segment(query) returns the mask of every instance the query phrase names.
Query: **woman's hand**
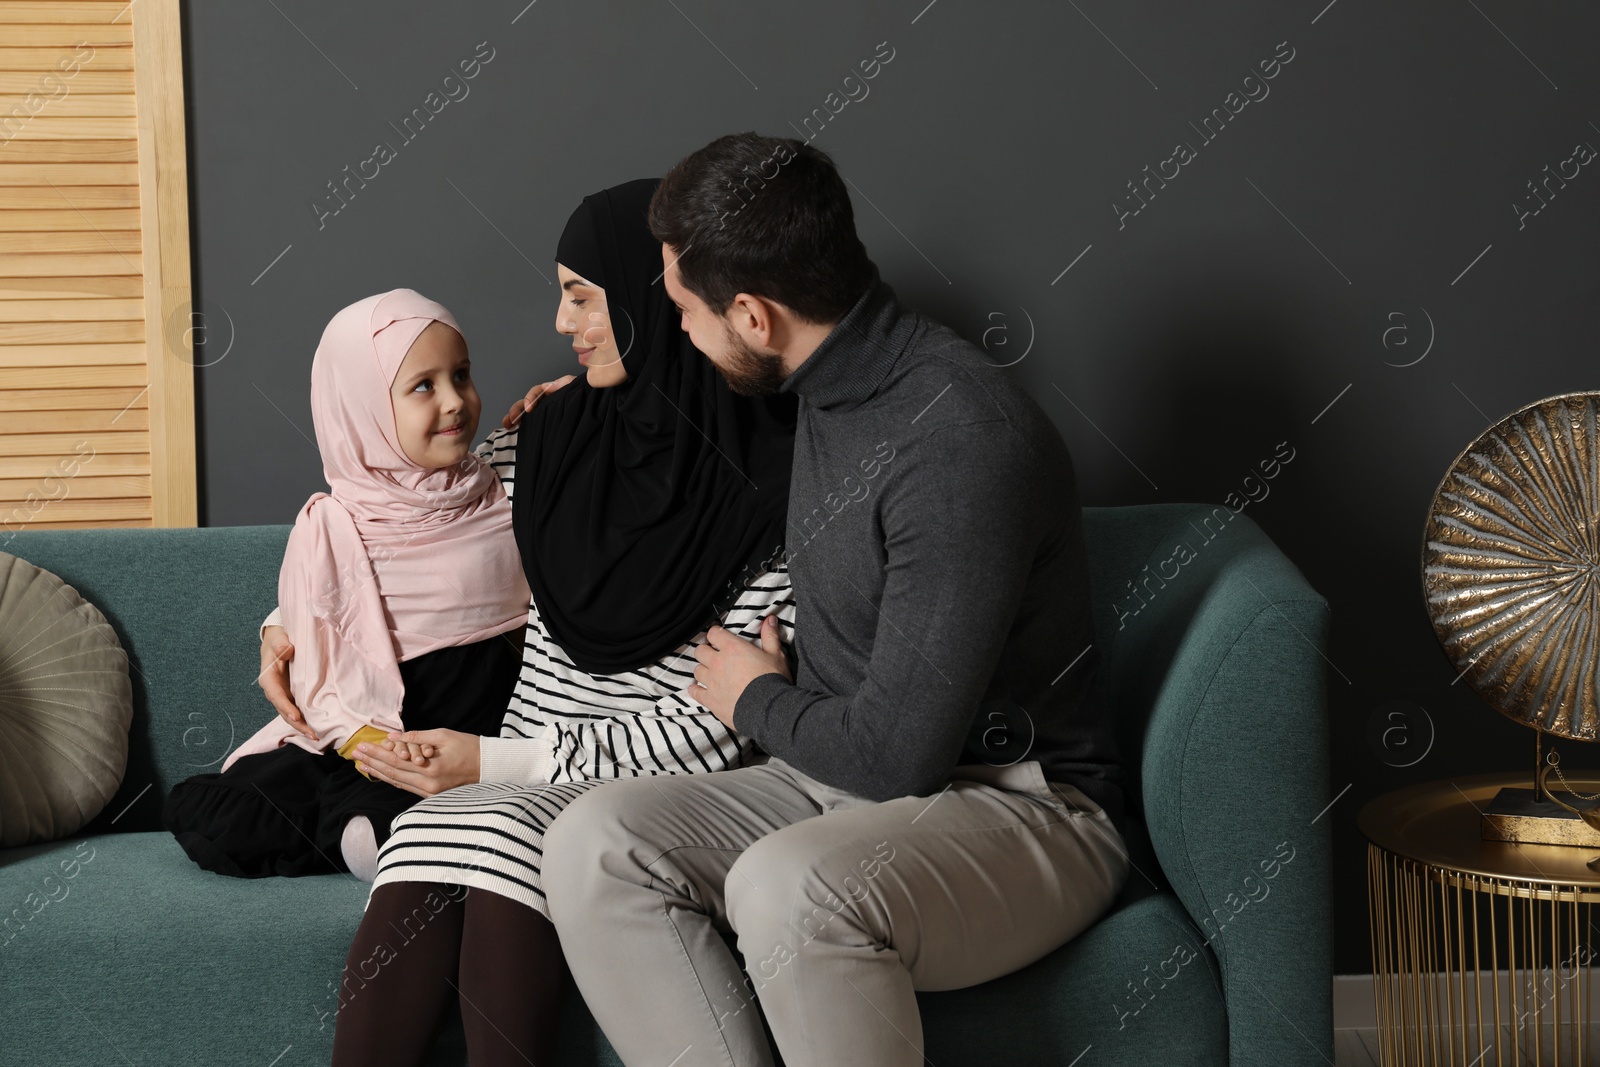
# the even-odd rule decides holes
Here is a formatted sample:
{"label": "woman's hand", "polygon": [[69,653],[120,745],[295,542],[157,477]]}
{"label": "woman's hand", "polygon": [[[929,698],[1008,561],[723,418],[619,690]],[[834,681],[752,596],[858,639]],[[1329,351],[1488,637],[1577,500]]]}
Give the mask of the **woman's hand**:
{"label": "woman's hand", "polygon": [[532,409],[543,395],[558,390],[574,380],[575,375],[569,374],[552,381],[533,386],[523,398],[516,401],[502,421],[502,426],[508,429],[517,425],[523,413]]}
{"label": "woman's hand", "polygon": [[[388,734],[389,741],[381,745],[366,743],[357,746],[358,769],[364,770],[374,778],[423,797],[430,797],[453,787],[479,781],[480,763],[480,739],[478,735],[443,729],[396,732]],[[412,754],[420,751],[423,758],[414,759]]]}
{"label": "woman's hand", "polygon": [[297,731],[313,740],[321,741],[296,705],[289,687],[289,663],[293,657],[293,649],[284,626],[267,626],[263,632],[261,648],[261,671],[257,678],[259,685],[280,716]]}

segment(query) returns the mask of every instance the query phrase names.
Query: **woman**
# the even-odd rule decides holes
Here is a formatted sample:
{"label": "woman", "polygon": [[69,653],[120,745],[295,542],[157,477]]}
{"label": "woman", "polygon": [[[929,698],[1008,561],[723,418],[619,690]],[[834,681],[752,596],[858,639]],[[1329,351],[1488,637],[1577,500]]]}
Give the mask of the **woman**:
{"label": "woman", "polygon": [[[656,181],[643,179],[588,196],[565,228],[556,255],[563,292],[556,328],[571,337],[587,374],[557,393],[547,388],[516,429],[494,433],[480,449],[504,480],[531,598],[521,677],[498,739],[433,729],[396,736],[382,746],[394,756],[363,759],[362,769],[429,798],[395,819],[379,850],[377,876],[341,982],[334,1064],[422,1062],[451,997],[459,994],[473,1064],[548,1062],[565,976],[558,940],[545,911],[538,864],[544,829],[581,792],[618,777],[728,769],[751,760],[751,747],[685,694],[695,665],[693,651],[713,622],[750,637],[779,628],[764,618],[775,612],[792,638],[793,608],[782,551],[795,410],[792,397],[737,397],[686,337],[660,279],[661,256],[644,218]],[[283,636],[269,628],[263,646],[263,688],[275,692]]]}

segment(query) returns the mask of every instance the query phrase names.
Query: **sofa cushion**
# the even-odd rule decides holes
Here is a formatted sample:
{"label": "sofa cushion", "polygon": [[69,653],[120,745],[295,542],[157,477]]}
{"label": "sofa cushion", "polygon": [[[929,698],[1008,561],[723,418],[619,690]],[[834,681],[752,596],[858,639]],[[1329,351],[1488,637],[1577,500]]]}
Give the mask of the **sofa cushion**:
{"label": "sofa cushion", "polygon": [[[0,882],[8,890],[0,920],[0,994],[8,1005],[8,1054],[21,1063],[148,1063],[157,1049],[161,1062],[172,1064],[268,1063],[292,1043],[294,1063],[327,1062],[333,1029],[334,984],[361,913],[366,886],[347,876],[246,880],[216,876],[198,868],[167,833],[102,834],[0,852]],[[174,1056],[171,1050],[192,1046],[193,1060]]]}
{"label": "sofa cushion", "polygon": [[[98,834],[0,852],[0,883],[7,887],[0,922],[0,1003],[7,1004],[6,1056],[20,1063],[160,1063],[176,1066],[269,1062],[292,1047],[281,1062],[326,1063],[331,1054],[341,968],[362,913],[367,886],[345,875],[243,880],[215,875],[195,867],[168,833]],[[1014,975],[964,990],[919,994],[929,1056],[942,1067],[988,1067],[1002,1052],[1006,1064],[1068,1064],[1090,1044],[1112,1052],[1116,1063],[1226,1063],[1226,1018],[1212,956],[1203,947],[1185,964],[1175,946],[1198,946],[1200,936],[1170,893],[1154,892],[1125,904],[1065,947]],[[569,989],[557,1063],[611,1067],[619,1063],[574,990]],[[458,1012],[453,1011],[428,1065],[466,1063]],[[1143,989],[1142,1001],[1129,992],[1129,982]]]}
{"label": "sofa cushion", "polygon": [[1153,892],[1115,910],[1065,946],[1028,967],[1007,976],[963,990],[919,994],[926,1052],[939,1067],[981,1067],[1001,1061],[1009,1067],[1066,1067],[1093,1047],[1082,1063],[1221,1065],[1228,1064],[1227,1018],[1216,961],[1179,901],[1168,892]]}
{"label": "sofa cushion", "polygon": [[[329,1063],[339,1001],[337,985],[370,888],[347,874],[261,879],[234,879],[199,869],[165,831],[84,836],[0,851],[0,1004],[6,1005],[0,1063],[161,1064],[165,1067],[213,1067],[217,1064],[268,1064],[291,1048],[278,1064]],[[556,1062],[593,1067],[621,1067],[575,990],[569,986]],[[453,1004],[425,1067],[460,1067],[468,1062],[459,1010]]]}
{"label": "sofa cushion", "polygon": [[128,759],[132,696],[127,657],[106,618],[59,577],[15,556],[0,552],[0,848],[57,839],[75,833],[102,811],[122,782]]}

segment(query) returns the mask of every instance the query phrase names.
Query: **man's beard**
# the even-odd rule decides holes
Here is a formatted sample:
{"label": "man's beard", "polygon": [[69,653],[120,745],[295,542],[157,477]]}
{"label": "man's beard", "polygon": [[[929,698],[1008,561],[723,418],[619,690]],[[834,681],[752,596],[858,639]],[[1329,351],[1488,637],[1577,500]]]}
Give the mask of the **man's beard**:
{"label": "man's beard", "polygon": [[786,377],[781,356],[759,353],[734,331],[724,319],[723,329],[728,345],[724,358],[727,365],[717,365],[731,391],[743,396],[765,396],[777,393]]}

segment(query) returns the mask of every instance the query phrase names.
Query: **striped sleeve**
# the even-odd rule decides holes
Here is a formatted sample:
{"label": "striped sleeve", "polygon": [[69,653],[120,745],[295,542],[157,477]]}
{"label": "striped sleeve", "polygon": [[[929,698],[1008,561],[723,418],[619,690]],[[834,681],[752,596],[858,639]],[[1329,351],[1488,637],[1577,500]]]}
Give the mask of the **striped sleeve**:
{"label": "striped sleeve", "polygon": [[553,770],[555,732],[550,728],[539,736],[528,739],[485,736],[480,738],[480,764],[479,781],[534,785],[547,783]]}
{"label": "striped sleeve", "polygon": [[484,460],[493,468],[500,479],[509,499],[514,489],[516,452],[518,439],[518,427],[496,429],[474,448],[473,453]]}

